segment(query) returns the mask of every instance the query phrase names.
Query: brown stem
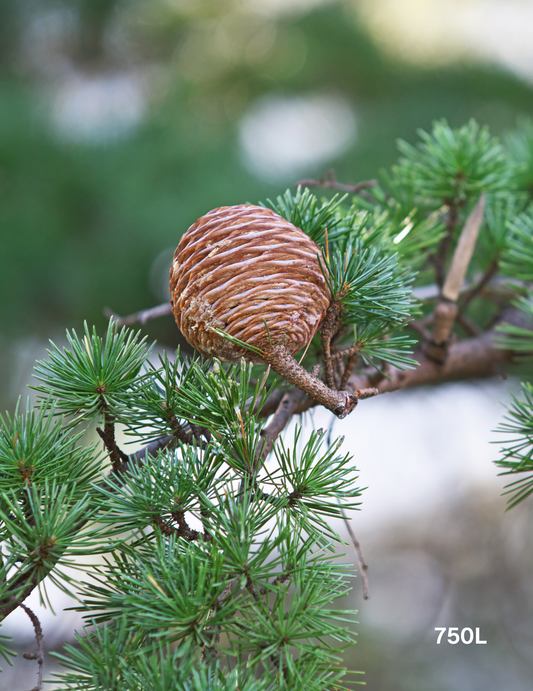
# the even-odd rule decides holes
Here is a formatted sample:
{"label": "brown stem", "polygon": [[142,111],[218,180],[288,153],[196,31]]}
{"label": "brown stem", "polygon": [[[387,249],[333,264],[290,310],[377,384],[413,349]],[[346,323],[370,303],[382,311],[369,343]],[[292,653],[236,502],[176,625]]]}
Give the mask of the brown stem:
{"label": "brown stem", "polygon": [[169,418],[169,425],[173,432],[173,435],[180,441],[187,444],[192,444],[194,440],[191,434],[187,433],[185,429],[181,425],[176,418],[173,413],[170,413]]}
{"label": "brown stem", "polygon": [[246,575],[246,589],[249,591],[253,598],[256,602],[260,599],[256,589],[248,573]]}
{"label": "brown stem", "polygon": [[203,444],[201,427],[191,422],[189,422],[190,427],[193,434],[194,440],[199,447],[203,447]]}
{"label": "brown stem", "polygon": [[357,398],[353,394],[335,391],[328,387],[324,383],[300,366],[285,347],[281,345],[272,347],[269,351],[264,351],[263,356],[264,361],[271,366],[273,370],[282,376],[289,382],[331,411],[341,419],[345,417],[354,409],[357,403]]}
{"label": "brown stem", "polygon": [[367,572],[368,570],[368,566],[365,562],[360,544],[355,535],[343,507],[341,506],[341,512],[347,529],[357,554],[359,569],[361,575],[363,592],[363,598],[367,601],[369,598],[369,584]]}
{"label": "brown stem", "polygon": [[437,284],[442,287],[445,277],[445,264],[447,254],[459,216],[458,209],[459,205],[452,201],[449,205],[448,217],[445,228],[445,235],[439,244],[436,252],[431,258],[433,265],[434,263]]}
{"label": "brown stem", "polygon": [[333,367],[331,349],[331,342],[333,338],[338,332],[340,324],[340,316],[342,309],[342,304],[340,300],[334,300],[329,306],[323,321],[320,327],[321,341],[323,351],[324,363],[324,380],[326,385],[331,389],[335,388]]}
{"label": "brown stem", "polygon": [[474,251],[481,225],[482,225],[486,198],[483,192],[478,201],[467,218],[459,237],[457,243],[442,289],[441,294],[443,298],[456,303],[461,293],[461,289],[465,279]]}
{"label": "brown stem", "polygon": [[469,215],[460,234],[445,281],[443,285],[440,298],[436,305],[434,312],[434,319],[433,338],[428,348],[428,355],[441,364],[446,359],[450,336],[459,310],[457,305],[457,301],[460,295],[462,286],[473,254],[483,219],[485,203],[485,194],[483,193]]}
{"label": "brown stem", "polygon": [[[499,366],[504,363],[512,362],[514,355],[513,351],[496,348],[495,343],[496,332],[484,332],[481,336],[457,342],[450,346],[447,359],[443,364],[437,363],[422,352],[415,353],[415,357],[419,362],[419,366],[412,370],[403,371],[391,366],[389,372],[389,379],[383,379],[377,386],[379,394],[396,390],[434,383],[446,380],[493,376],[499,372]],[[349,385],[352,389],[365,387],[370,379],[369,375],[355,375],[350,378]]]}
{"label": "brown stem", "polygon": [[20,606],[27,614],[33,624],[37,646],[37,653],[23,653],[23,657],[28,660],[37,660],[38,664],[38,684],[30,691],[42,691],[43,676],[44,670],[44,659],[43,634],[41,625],[39,619],[31,609],[24,604],[20,604]]}
{"label": "brown stem", "polygon": [[[0,623],[12,612],[27,598],[42,579],[39,576],[37,569],[33,569],[29,572],[16,575],[7,583],[6,592],[16,592],[16,597],[10,596],[8,603],[0,608]],[[50,569],[46,571],[42,577],[43,579],[54,566],[50,566]]]}
{"label": "brown stem", "polygon": [[379,182],[376,180],[363,181],[356,184],[351,182],[347,184],[340,183],[336,180],[334,171],[330,170],[328,173],[327,178],[322,177],[318,180],[308,179],[299,180],[295,185],[296,187],[300,186],[305,187],[318,187],[334,189],[346,192],[352,194],[356,194],[363,190],[375,187]]}
{"label": "brown stem", "polygon": [[341,350],[335,351],[337,352],[332,353],[331,358],[333,362],[340,360],[344,357],[348,356],[348,357],[355,353],[358,353],[360,349],[360,344],[354,343]]}
{"label": "brown stem", "polygon": [[151,320],[163,317],[172,314],[172,309],[170,303],[163,303],[163,304],[122,317],[113,312],[111,309],[106,307],[103,311],[105,316],[115,320],[119,328],[123,326],[130,326],[138,323],[143,324]]}
{"label": "brown stem", "polygon": [[[495,348],[496,333],[493,329],[475,337],[452,343],[448,350],[448,355],[444,364],[440,364],[429,358],[425,352],[418,351],[413,354],[419,365],[415,369],[404,371],[391,366],[387,372],[388,378],[377,376],[373,370],[352,375],[348,383],[349,390],[354,391],[376,386],[378,394],[451,380],[500,375],[501,364],[514,362],[514,351]],[[268,416],[274,412],[281,398],[281,393],[274,391],[261,411],[261,416]],[[316,401],[306,397],[295,410],[295,414],[299,414],[316,405]],[[520,316],[519,311],[513,310],[507,313],[507,321],[514,323]]]}
{"label": "brown stem", "polygon": [[263,462],[272,450],[275,441],[293,415],[296,409],[303,399],[304,395],[302,391],[294,387],[283,395],[278,405],[274,415],[268,426],[261,431],[261,435],[265,440],[261,453],[260,462]]}
{"label": "brown stem", "polygon": [[458,312],[458,308],[455,302],[442,298],[437,303],[434,310],[434,322],[432,339],[429,344],[426,352],[429,357],[437,362],[442,363],[445,361],[448,354],[449,340],[455,321]]}
{"label": "brown stem", "polygon": [[114,420],[108,411],[108,405],[103,401],[104,411],[104,429],[97,427],[96,430],[103,441],[110,458],[112,465],[113,472],[118,473],[122,472],[124,464],[128,463],[128,456],[123,452],[120,449],[116,443],[115,436],[115,429]]}
{"label": "brown stem", "polygon": [[340,381],[339,390],[344,390],[345,389],[349,379],[353,372],[357,363],[358,357],[358,350],[355,349],[347,358],[343,373]]}
{"label": "brown stem", "polygon": [[169,524],[165,521],[158,515],[154,515],[152,520],[154,525],[160,530],[163,535],[169,537],[178,533],[178,529],[175,527]]}
{"label": "brown stem", "polygon": [[150,443],[135,453],[130,455],[127,462],[142,465],[142,464],[148,455],[155,456],[157,452],[174,445],[176,440],[175,435],[168,435]]}
{"label": "brown stem", "polygon": [[433,315],[432,313],[427,323],[425,319],[423,320],[411,320],[406,326],[411,329],[415,331],[424,341],[432,341],[432,335],[427,326],[425,325],[433,320]]}
{"label": "brown stem", "polygon": [[499,262],[498,258],[494,258],[490,265],[485,272],[479,281],[475,286],[463,293],[459,303],[459,309],[460,313],[464,312],[469,303],[478,295],[479,295],[497,272],[499,267]]}
{"label": "brown stem", "polygon": [[195,540],[199,538],[202,534],[200,532],[190,528],[185,518],[185,512],[180,509],[172,512],[172,516],[178,525],[178,535],[190,540]]}
{"label": "brown stem", "polygon": [[478,336],[483,333],[481,328],[477,324],[464,314],[459,313],[456,319],[457,323],[461,326],[468,335],[469,336]]}

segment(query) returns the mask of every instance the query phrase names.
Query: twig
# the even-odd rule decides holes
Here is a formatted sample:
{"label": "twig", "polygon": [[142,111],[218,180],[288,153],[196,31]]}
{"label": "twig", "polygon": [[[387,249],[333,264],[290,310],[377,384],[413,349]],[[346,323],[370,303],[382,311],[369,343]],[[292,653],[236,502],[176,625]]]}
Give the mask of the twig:
{"label": "twig", "polygon": [[358,400],[369,398],[378,395],[379,391],[375,386],[369,386],[371,387],[366,387],[355,390],[355,394]]}
{"label": "twig", "polygon": [[[387,372],[387,378],[382,377],[376,378],[377,372],[372,369],[354,374],[350,377],[348,384],[349,391],[355,391],[374,386],[379,394],[451,380],[499,375],[501,364],[514,362],[514,351],[507,349],[497,348],[495,344],[499,334],[493,328],[479,336],[462,340],[451,344],[448,349],[448,355],[444,364],[437,363],[421,350],[415,352],[413,357],[420,364],[412,370],[403,370],[391,366]],[[265,417],[272,414],[278,405],[282,395],[281,391],[273,391],[261,411],[261,416]],[[508,310],[493,327],[502,322],[522,324],[520,310]],[[295,414],[300,414],[317,405],[317,401],[305,397],[295,410]]]}
{"label": "twig", "polygon": [[187,444],[192,444],[194,440],[191,434],[187,433],[185,429],[181,425],[176,418],[173,413],[169,413],[169,424],[173,432],[173,435],[180,441]]}
{"label": "twig", "polygon": [[340,382],[339,387],[340,391],[345,389],[349,379],[353,372],[357,363],[358,357],[358,350],[354,348],[354,350],[347,358],[343,373]]}
{"label": "twig", "polygon": [[339,300],[334,300],[328,308],[320,329],[321,343],[323,351],[324,361],[324,380],[326,385],[331,389],[335,388],[333,368],[332,364],[331,345],[332,338],[337,334],[340,324],[340,316],[342,309],[342,302]]}
{"label": "twig", "polygon": [[108,318],[113,318],[116,322],[118,327],[129,326],[139,323],[144,324],[149,321],[169,315],[173,312],[170,303],[163,303],[163,304],[134,313],[124,317],[117,315],[114,311],[107,307],[103,309],[104,315]]}
{"label": "twig", "polygon": [[270,364],[273,370],[279,374],[285,379],[322,405],[333,412],[338,417],[342,419],[352,412],[357,403],[357,398],[348,392],[337,391],[325,385],[322,381],[299,365],[285,346],[281,345],[272,347],[268,350],[263,351],[262,359],[266,364]]}
{"label": "twig", "polygon": [[116,322],[118,327],[126,326],[130,326],[138,323],[142,325],[149,321],[164,317],[172,314],[172,308],[170,303],[162,303],[162,304],[122,317],[106,306],[103,311],[106,318],[113,318]]}
{"label": "twig", "polygon": [[103,431],[99,426],[95,429],[104,442],[106,449],[108,452],[112,465],[113,473],[122,472],[124,465],[128,463],[128,456],[120,449],[116,443],[114,429],[114,423],[111,423],[106,413],[104,429]]}
{"label": "twig", "polygon": [[499,261],[495,257],[490,265],[477,284],[470,289],[463,293],[459,305],[459,311],[463,312],[471,301],[479,294],[480,294],[493,277],[497,272],[499,267]]}
{"label": "twig", "polygon": [[[432,341],[432,336],[431,332],[427,329],[425,321],[421,320],[411,320],[406,324],[407,328],[414,330],[424,341]],[[430,316],[432,321],[435,315],[431,314]]]}
{"label": "twig", "polygon": [[148,455],[154,455],[159,451],[169,447],[175,443],[176,439],[175,435],[168,435],[150,443],[133,454],[129,455],[128,461],[137,464],[142,464]]}
{"label": "twig", "polygon": [[428,348],[428,356],[438,362],[443,363],[447,356],[449,338],[458,313],[457,301],[472,257],[479,232],[482,223],[485,203],[485,193],[483,193],[466,221],[457,243],[449,270],[443,285],[440,298],[435,307],[434,316],[433,338]]}
{"label": "twig", "polygon": [[340,498],[337,498],[345,524],[357,554],[359,569],[362,581],[363,597],[365,600],[369,600],[369,593],[368,566],[365,562],[360,544],[353,531],[349,520],[340,502]]}
{"label": "twig", "polygon": [[341,359],[346,356],[349,357],[355,353],[357,354],[361,347],[359,343],[355,343],[343,349],[331,354],[331,360],[334,362]]}
{"label": "twig", "polygon": [[482,329],[472,320],[466,315],[459,312],[456,318],[457,323],[462,327],[469,336],[478,336],[482,334]]}
{"label": "twig", "polygon": [[[340,497],[337,496],[337,501],[341,511],[342,517],[351,539],[358,558],[359,568],[361,574],[363,593],[363,597],[365,600],[369,599],[369,588],[367,572],[368,568],[364,560],[360,544],[353,531],[349,520],[345,512],[341,502]],[[334,417],[329,426],[326,443],[327,443],[328,448],[331,447],[331,440],[333,429],[336,420]]]}
{"label": "twig", "polygon": [[447,254],[458,219],[458,206],[451,201],[449,205],[448,217],[445,229],[445,235],[439,244],[436,253],[430,258],[435,267],[436,277],[437,284],[441,287],[444,281],[444,268]]}
{"label": "twig", "polygon": [[318,187],[335,189],[353,194],[356,194],[363,190],[377,186],[378,182],[377,180],[362,181],[363,182],[357,183],[350,182],[347,184],[341,183],[336,180],[334,170],[329,170],[326,178],[322,177],[318,180],[308,179],[299,180],[295,185],[296,187],[300,186],[307,187]]}
{"label": "twig", "polygon": [[38,684],[30,691],[42,691],[43,676],[44,670],[44,659],[43,634],[41,625],[39,619],[31,609],[25,605],[21,603],[20,606],[26,613],[30,619],[33,625],[35,633],[35,637],[37,645],[37,653],[23,653],[23,658],[30,660],[37,660],[38,664]]}
{"label": "twig", "polygon": [[482,193],[477,203],[468,218],[465,224],[458,241],[447,276],[442,289],[442,295],[445,299],[456,302],[460,294],[461,288],[469,265],[472,257],[482,222],[485,204],[485,193]]}
{"label": "twig", "polygon": [[298,388],[294,387],[283,395],[278,405],[273,417],[268,426],[261,431],[261,435],[265,440],[262,450],[260,460],[261,464],[272,450],[275,441],[286,425],[305,396]]}

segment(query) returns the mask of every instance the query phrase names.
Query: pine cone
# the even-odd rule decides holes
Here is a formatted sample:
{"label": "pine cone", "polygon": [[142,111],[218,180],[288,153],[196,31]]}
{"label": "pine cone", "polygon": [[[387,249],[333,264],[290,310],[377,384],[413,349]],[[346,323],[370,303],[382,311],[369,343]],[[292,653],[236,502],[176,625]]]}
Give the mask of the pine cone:
{"label": "pine cone", "polygon": [[177,324],[187,341],[201,354],[227,361],[236,361],[243,357],[249,360],[261,360],[254,353],[234,344],[213,331],[213,327],[266,352],[281,343],[291,355],[307,345],[317,330],[330,303],[331,295],[319,263],[320,249],[305,233],[271,210],[252,205],[245,204],[214,209],[194,223],[183,236],[175,252],[170,273],[170,291],[172,308]]}

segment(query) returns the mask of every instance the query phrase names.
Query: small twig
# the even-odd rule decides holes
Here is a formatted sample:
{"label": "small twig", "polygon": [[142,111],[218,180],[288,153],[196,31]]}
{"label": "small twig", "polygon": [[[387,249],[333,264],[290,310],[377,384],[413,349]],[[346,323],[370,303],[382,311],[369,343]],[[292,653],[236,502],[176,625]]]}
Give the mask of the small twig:
{"label": "small twig", "polygon": [[333,338],[338,332],[340,324],[340,317],[342,309],[342,304],[340,300],[334,300],[329,306],[323,321],[320,327],[320,333],[324,359],[324,380],[326,385],[331,389],[335,388],[334,376],[331,349],[331,342]]}
{"label": "small twig", "polygon": [[283,430],[304,397],[304,393],[295,387],[284,394],[279,403],[273,417],[268,426],[261,431],[261,436],[264,437],[265,441],[259,461],[259,467],[272,450],[275,441],[279,435]]}
{"label": "small twig", "polygon": [[340,380],[339,388],[341,391],[345,389],[349,379],[354,370],[357,363],[358,357],[358,349],[354,349],[354,350],[347,358],[346,362],[342,376]]}
{"label": "small twig", "polygon": [[256,602],[260,599],[256,589],[248,573],[246,573],[246,589],[249,591],[253,598]]}
{"label": "small twig", "polygon": [[460,325],[469,336],[478,336],[483,333],[482,329],[472,320],[464,314],[459,313],[456,318],[457,323]]}
{"label": "small twig", "polygon": [[115,440],[114,423],[110,422],[106,413],[106,420],[103,431],[99,426],[95,429],[103,441],[112,463],[112,468],[115,473],[123,471],[123,466],[128,463],[128,457],[118,446]]}
{"label": "small twig", "polygon": [[170,303],[163,303],[163,304],[134,313],[124,317],[121,317],[109,308],[107,307],[103,309],[104,315],[108,318],[113,318],[116,322],[118,327],[129,326],[139,323],[144,324],[149,321],[169,315],[173,312]]}
{"label": "small twig", "polygon": [[367,387],[358,389],[354,392],[358,400],[369,398],[375,396],[379,394],[379,390],[375,387]]}
{"label": "small twig", "polygon": [[464,279],[474,251],[475,246],[483,219],[485,203],[485,193],[483,193],[467,219],[458,241],[446,279],[442,288],[441,294],[445,299],[456,302],[459,297]]}
{"label": "small twig", "polygon": [[148,444],[144,447],[129,456],[128,461],[137,464],[142,464],[148,455],[154,456],[157,452],[173,445],[176,441],[176,437],[173,435],[167,435]]}
{"label": "small twig", "polygon": [[318,180],[308,179],[299,180],[295,185],[296,187],[300,186],[307,187],[318,187],[335,189],[352,194],[356,194],[363,190],[375,187],[379,182],[376,180],[363,181],[357,184],[352,182],[346,184],[338,182],[335,177],[334,171],[330,170],[328,173],[327,178],[322,177]]}
{"label": "small twig", "polygon": [[[180,509],[172,512],[171,514],[174,520],[178,526],[178,535],[190,540],[196,540],[203,534],[198,531],[190,528],[185,518],[185,512]],[[206,534],[202,536],[206,539]]]}
{"label": "small twig", "polygon": [[334,362],[341,359],[346,356],[350,357],[352,355],[360,350],[360,344],[355,343],[343,349],[331,354],[331,360]]}
{"label": "small twig", "polygon": [[445,235],[439,244],[436,253],[430,258],[435,267],[436,277],[437,284],[442,287],[445,277],[444,270],[448,249],[452,239],[459,215],[458,210],[458,205],[450,201],[447,221],[445,229]]}
{"label": "small twig", "polygon": [[428,348],[428,356],[438,362],[443,363],[447,357],[448,343],[458,312],[457,302],[473,253],[482,222],[485,203],[485,194],[483,193],[466,221],[457,243],[449,270],[443,285],[440,298],[435,306],[434,317],[433,338]]}
{"label": "small twig", "polygon": [[158,515],[154,515],[152,521],[155,526],[160,530],[162,534],[168,537],[174,535],[178,533],[178,529],[174,526],[170,525],[165,521]]}
{"label": "small twig", "polygon": [[37,660],[38,664],[38,684],[30,691],[42,691],[43,676],[44,670],[44,659],[43,634],[41,625],[39,619],[31,609],[25,605],[21,603],[20,606],[26,613],[30,619],[33,625],[35,633],[35,637],[37,645],[37,653],[23,653],[23,657],[28,660]]}
{"label": "small twig", "polygon": [[[294,572],[290,571],[286,573],[282,573],[275,578],[272,582],[272,586],[280,585],[284,583],[289,580]],[[259,590],[260,595],[265,595],[267,592],[267,588],[263,585]]]}
{"label": "small twig", "polygon": [[459,311],[462,313],[473,299],[482,292],[485,287],[497,272],[499,267],[499,261],[495,257],[477,284],[462,294],[459,304]]}
{"label": "small twig", "polygon": [[[430,331],[426,327],[426,325],[423,320],[412,320],[405,324],[407,328],[410,328],[416,332],[424,341],[432,341],[432,335]],[[431,320],[433,320],[434,315],[431,313]]]}
{"label": "small twig", "polygon": [[[349,520],[342,505],[340,497],[337,495],[337,502],[339,505],[344,522],[354,546],[358,558],[359,568],[361,574],[363,591],[363,597],[365,600],[369,599],[369,593],[368,578],[367,574],[368,568],[364,560],[360,544],[353,531]],[[326,442],[329,449],[331,446],[333,429],[336,421],[334,417],[329,426]],[[364,394],[365,390],[364,389],[357,393]],[[372,391],[378,392],[374,388]],[[360,397],[367,397],[363,395]]]}
{"label": "small twig", "polygon": [[338,417],[342,419],[352,412],[357,403],[356,397],[348,392],[337,391],[329,387],[298,364],[286,347],[279,345],[264,351],[262,358],[265,363],[271,365],[273,370],[279,374],[286,380],[331,411]]}
{"label": "small twig", "polygon": [[170,413],[169,418],[169,424],[173,432],[173,435],[180,441],[187,444],[192,444],[194,441],[192,435],[187,432],[177,420],[173,413]]}
{"label": "small twig", "polygon": [[360,544],[353,531],[348,518],[343,508],[340,504],[339,498],[337,498],[344,521],[357,554],[359,569],[361,574],[363,593],[363,598],[368,601],[369,597],[369,584],[367,572],[369,567],[365,562]]}

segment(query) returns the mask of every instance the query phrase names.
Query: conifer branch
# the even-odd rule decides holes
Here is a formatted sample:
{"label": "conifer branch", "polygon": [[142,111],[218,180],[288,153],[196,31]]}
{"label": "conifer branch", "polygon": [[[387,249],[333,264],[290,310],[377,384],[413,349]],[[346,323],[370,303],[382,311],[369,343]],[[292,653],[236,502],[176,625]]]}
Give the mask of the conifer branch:
{"label": "conifer branch", "polygon": [[350,413],[356,407],[357,399],[350,393],[337,391],[329,387],[298,364],[286,348],[282,345],[272,348],[264,353],[263,360],[271,366],[273,370],[280,374],[288,381],[319,403],[325,406],[341,419]]}
{"label": "conifer branch", "polygon": [[[448,347],[448,355],[444,364],[438,363],[421,351],[416,351],[412,357],[420,364],[412,370],[401,370],[392,366],[388,370],[387,379],[371,368],[367,372],[351,374],[347,387],[352,393],[370,388],[376,389],[378,394],[451,380],[479,377],[493,376],[501,373],[501,365],[513,362],[515,355],[512,350],[497,347],[498,332],[493,329],[478,336],[453,343]],[[266,402],[261,412],[262,417],[273,413],[281,398],[280,392],[274,391]],[[316,401],[307,397],[296,407],[295,414],[300,414],[317,405]]]}
{"label": "conifer branch", "polygon": [[37,647],[37,653],[23,653],[23,657],[28,660],[36,660],[38,663],[38,684],[30,691],[42,691],[44,667],[44,658],[43,635],[42,628],[39,620],[35,613],[27,606],[21,603],[20,607],[26,612],[32,623],[34,628]]}

